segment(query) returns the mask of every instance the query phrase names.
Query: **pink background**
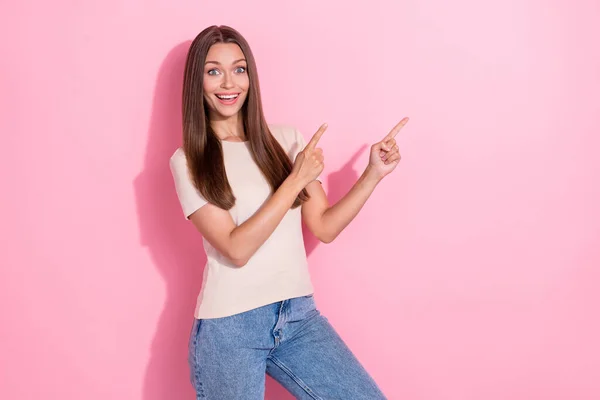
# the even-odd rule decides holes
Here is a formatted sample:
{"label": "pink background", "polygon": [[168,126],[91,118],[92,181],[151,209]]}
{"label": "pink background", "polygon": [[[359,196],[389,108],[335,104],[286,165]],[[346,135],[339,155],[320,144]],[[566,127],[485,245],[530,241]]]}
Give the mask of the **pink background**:
{"label": "pink background", "polygon": [[[228,24],[243,32],[256,54],[268,120],[296,125],[308,139],[323,121],[331,125],[322,142],[326,157],[325,185],[333,201],[345,191],[368,162],[365,147],[380,139],[404,115],[412,119],[398,137],[403,159],[399,168],[381,184],[353,224],[330,246],[306,238],[318,304],[391,399],[451,400],[600,399],[600,206],[600,52],[599,1],[369,1],[349,7],[345,1],[118,1],[3,1],[0,125],[2,169],[0,304],[0,399],[192,399],[186,360],[187,341],[203,260],[199,234],[182,217],[168,168],[168,158],[180,142],[180,91],[184,57],[190,40],[209,24]],[[268,380],[267,399],[289,399],[278,385]]]}

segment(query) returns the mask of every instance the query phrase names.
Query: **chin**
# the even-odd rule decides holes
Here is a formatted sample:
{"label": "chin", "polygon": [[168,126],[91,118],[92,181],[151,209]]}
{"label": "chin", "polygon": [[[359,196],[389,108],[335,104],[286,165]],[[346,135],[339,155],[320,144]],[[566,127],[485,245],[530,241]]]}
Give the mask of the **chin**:
{"label": "chin", "polygon": [[232,110],[223,110],[217,109],[216,111],[215,109],[215,114],[224,119],[230,118],[235,116],[239,114],[241,110],[242,109]]}

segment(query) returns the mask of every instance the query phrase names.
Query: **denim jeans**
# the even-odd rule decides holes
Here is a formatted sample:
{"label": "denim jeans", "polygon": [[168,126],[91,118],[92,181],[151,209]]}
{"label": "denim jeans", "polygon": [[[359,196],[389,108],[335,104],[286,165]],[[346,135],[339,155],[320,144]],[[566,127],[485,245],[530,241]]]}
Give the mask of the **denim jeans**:
{"label": "denim jeans", "polygon": [[382,392],[326,319],[316,308],[312,295],[282,301],[228,317],[209,319],[194,319],[189,345],[189,358],[191,378],[198,399],[219,400],[263,400],[265,393],[265,373],[270,375],[298,399],[376,400],[385,398]]}

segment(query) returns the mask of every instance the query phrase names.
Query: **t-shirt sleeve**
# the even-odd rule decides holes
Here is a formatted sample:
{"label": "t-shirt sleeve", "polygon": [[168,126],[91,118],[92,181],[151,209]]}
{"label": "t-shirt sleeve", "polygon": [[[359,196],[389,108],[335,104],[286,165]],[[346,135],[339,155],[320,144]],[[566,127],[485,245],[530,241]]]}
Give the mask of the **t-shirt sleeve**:
{"label": "t-shirt sleeve", "polygon": [[[292,162],[294,162],[297,155],[299,153],[306,147],[307,143],[307,142],[303,136],[300,131],[295,128],[294,127],[295,137],[295,143],[292,150]],[[318,181],[322,183],[321,175],[320,175],[315,179]]]}
{"label": "t-shirt sleeve", "polygon": [[188,219],[190,215],[208,203],[197,190],[190,177],[185,155],[181,149],[178,149],[170,160],[170,168],[174,181],[176,192],[180,202],[185,218]]}

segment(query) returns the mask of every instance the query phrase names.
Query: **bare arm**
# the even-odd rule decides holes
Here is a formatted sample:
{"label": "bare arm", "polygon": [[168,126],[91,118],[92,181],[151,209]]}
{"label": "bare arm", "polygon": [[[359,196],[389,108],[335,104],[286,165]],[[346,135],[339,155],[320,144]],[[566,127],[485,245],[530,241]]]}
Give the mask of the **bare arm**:
{"label": "bare arm", "polygon": [[311,198],[302,206],[303,220],[312,233],[321,241],[325,243],[331,243],[356,216],[372,193],[381,179],[367,169],[361,176],[345,196],[332,206],[329,205],[326,195],[320,183],[314,181],[307,186],[307,190]]}
{"label": "bare arm", "polygon": [[298,154],[291,174],[259,210],[251,217],[240,225],[236,226],[228,211],[221,209],[214,205],[208,204],[202,207],[191,215],[190,219],[206,240],[236,266],[243,267],[253,255],[264,243],[274,231],[291,207],[299,193],[309,182],[315,179],[323,169],[323,160],[322,151],[315,146],[326,128],[325,124],[317,132],[303,151]]}
{"label": "bare arm", "polygon": [[296,179],[287,179],[263,206],[251,217],[240,225],[236,226],[229,212],[209,203],[192,214],[190,219],[206,240],[235,265],[241,267],[245,265],[249,259],[268,238],[274,231],[294,202],[302,187],[302,183]]}
{"label": "bare arm", "polygon": [[407,117],[393,128],[391,132],[380,142],[372,145],[369,164],[363,173],[347,194],[333,206],[329,205],[325,192],[318,182],[311,182],[306,188],[311,198],[302,205],[303,220],[311,232],[322,242],[329,243],[339,235],[357,215],[373,192],[378,183],[387,175],[394,170],[400,160],[400,155],[394,138],[401,128],[408,122]]}

